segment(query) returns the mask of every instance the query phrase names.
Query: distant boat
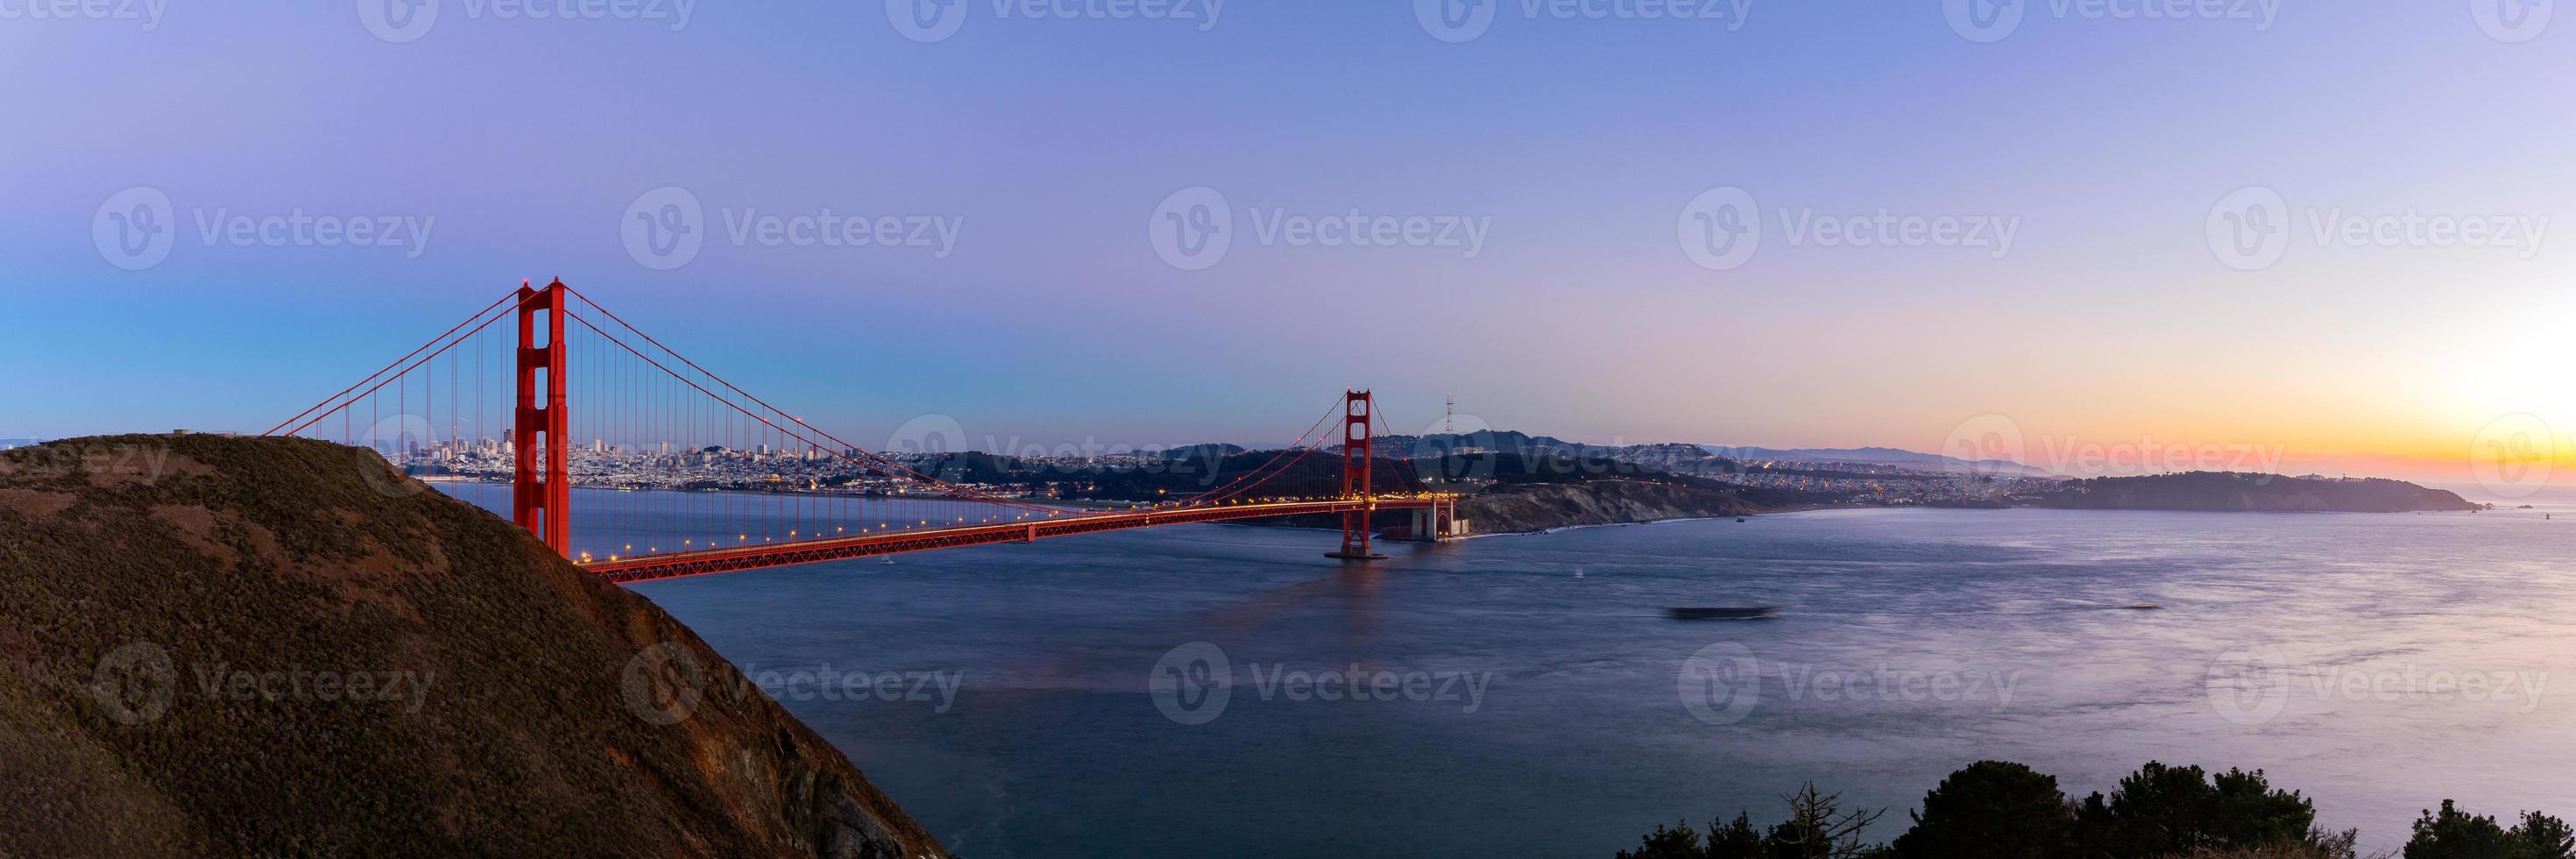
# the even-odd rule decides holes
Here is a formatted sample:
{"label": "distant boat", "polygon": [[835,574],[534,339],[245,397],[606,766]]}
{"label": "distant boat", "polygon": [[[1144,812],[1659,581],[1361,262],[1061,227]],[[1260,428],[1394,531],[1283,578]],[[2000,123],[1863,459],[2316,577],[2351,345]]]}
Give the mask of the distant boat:
{"label": "distant boat", "polygon": [[2159,604],[2151,602],[2139,602],[2126,607],[2132,610],[2161,610],[2163,607]]}
{"label": "distant boat", "polygon": [[889,557],[882,559],[881,563],[885,565],[892,565],[896,564],[895,559]]}
{"label": "distant boat", "polygon": [[1682,620],[1750,619],[1764,619],[1774,616],[1778,610],[1774,607],[1671,607],[1666,610],[1671,617]]}
{"label": "distant boat", "polygon": [[1738,523],[1745,523],[1749,521],[1749,519],[1742,517],[1738,517],[1735,521]]}

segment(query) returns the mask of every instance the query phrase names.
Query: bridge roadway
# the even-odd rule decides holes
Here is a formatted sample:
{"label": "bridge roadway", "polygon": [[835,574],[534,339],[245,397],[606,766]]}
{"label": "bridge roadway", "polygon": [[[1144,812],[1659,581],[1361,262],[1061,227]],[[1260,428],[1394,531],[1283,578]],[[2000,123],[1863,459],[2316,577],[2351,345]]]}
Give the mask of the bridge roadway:
{"label": "bridge roadway", "polygon": [[1134,510],[992,524],[909,530],[877,534],[577,562],[582,569],[619,584],[745,571],[790,565],[969,546],[1026,542],[1055,537],[1159,526],[1302,515],[1337,515],[1351,512],[1432,509],[1443,500],[1430,497],[1382,497],[1374,499],[1340,499]]}

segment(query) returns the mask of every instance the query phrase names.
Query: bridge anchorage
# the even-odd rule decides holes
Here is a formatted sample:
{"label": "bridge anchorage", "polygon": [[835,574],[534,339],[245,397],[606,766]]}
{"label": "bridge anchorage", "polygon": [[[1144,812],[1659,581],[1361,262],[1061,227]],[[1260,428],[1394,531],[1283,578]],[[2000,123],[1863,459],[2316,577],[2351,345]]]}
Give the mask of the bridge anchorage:
{"label": "bridge anchorage", "polygon": [[[721,378],[557,280],[539,288],[526,283],[410,353],[266,433],[333,439],[330,419],[338,417],[337,440],[375,450],[398,468],[427,480],[508,483],[512,520],[592,575],[627,583],[1161,526],[1295,516],[1339,519],[1342,544],[1327,556],[1357,563],[1387,557],[1372,548],[1377,513],[1410,513],[1410,522],[1388,529],[1387,538],[1436,541],[1456,533],[1455,495],[1430,490],[1406,458],[1377,462],[1374,442],[1383,426],[1371,391],[1351,389],[1299,439],[1260,463],[1225,463],[1202,483],[1220,485],[1106,509],[1045,501],[1046,493],[1086,482],[1070,472],[1055,480],[995,473],[990,457],[949,454],[900,460],[850,444]],[[1342,457],[1338,487],[1324,471],[1298,469],[1308,455],[1335,447]],[[493,326],[510,317],[518,322],[515,344]],[[497,439],[487,433],[485,420],[507,414]],[[585,509],[582,529],[573,528],[576,497]],[[1326,444],[1337,411],[1341,438]]]}

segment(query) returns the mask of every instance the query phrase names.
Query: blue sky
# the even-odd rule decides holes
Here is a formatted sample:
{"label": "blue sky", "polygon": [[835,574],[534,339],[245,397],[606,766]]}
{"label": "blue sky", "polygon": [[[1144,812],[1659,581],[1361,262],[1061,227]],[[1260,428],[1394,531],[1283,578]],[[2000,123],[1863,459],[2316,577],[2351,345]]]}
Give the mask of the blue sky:
{"label": "blue sky", "polygon": [[[2501,414],[2576,423],[2576,398],[2533,367],[2564,366],[2571,257],[2547,232],[2524,248],[2319,243],[2313,218],[2428,213],[2527,225],[2568,216],[2576,168],[2549,154],[2568,137],[2576,22],[2509,24],[2517,0],[2399,4],[2025,4],[2019,25],[1991,43],[1963,37],[1938,2],[1752,2],[1741,20],[1640,20],[1635,2],[1497,3],[1472,39],[1422,23],[1412,2],[1271,2],[1181,3],[1196,19],[1108,18],[1109,0],[1068,1],[1046,18],[981,0],[925,12],[955,31],[917,41],[882,2],[691,4],[686,22],[583,16],[529,20],[515,5],[441,0],[423,30],[392,28],[379,1],[147,5],[132,18],[0,16],[0,114],[16,118],[0,166],[0,288],[12,317],[0,346],[0,436],[265,427],[448,325],[525,277],[559,276],[744,385],[864,439],[924,413],[955,415],[972,433],[1071,441],[1285,440],[1347,384],[1376,387],[1399,422],[1428,425],[1449,393],[1480,422],[1586,439],[1935,448],[1965,419],[2006,414],[2032,437],[2278,444],[2317,462],[2439,459]],[[824,211],[954,227],[954,241],[892,247],[766,246],[728,224]],[[425,239],[384,248],[205,238],[209,218],[298,212],[428,225]],[[2248,185],[2277,191],[2294,228],[2279,260],[2241,272],[2211,247],[2213,206]],[[1765,226],[1758,252],[1732,268],[1701,265],[1676,237],[1701,193],[1742,188]],[[2012,245],[1852,246],[1822,242],[1812,218],[1873,217],[2014,224]],[[1299,246],[1273,220],[1363,217],[1483,226],[1480,245]],[[139,185],[165,194],[177,229],[167,255],[129,272],[96,239],[104,202]],[[1234,222],[1229,250],[1195,270],[1158,254],[1149,227],[1178,191],[1217,191]],[[621,236],[639,199],[665,186],[689,192],[705,244],[675,269],[645,264]]]}

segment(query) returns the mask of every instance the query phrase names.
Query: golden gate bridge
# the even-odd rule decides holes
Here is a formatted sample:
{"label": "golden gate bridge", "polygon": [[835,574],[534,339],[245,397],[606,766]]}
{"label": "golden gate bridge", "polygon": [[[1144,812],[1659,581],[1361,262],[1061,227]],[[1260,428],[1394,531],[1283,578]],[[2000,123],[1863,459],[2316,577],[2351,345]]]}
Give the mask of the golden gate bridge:
{"label": "golden gate bridge", "polygon": [[[1409,456],[1381,461],[1374,453],[1382,422],[1371,392],[1347,389],[1329,412],[1293,442],[1224,483],[1178,498],[1105,511],[1070,508],[940,477],[840,439],[726,381],[558,280],[543,287],[524,284],[394,362],[267,431],[370,447],[394,462],[464,463],[480,459],[508,465],[511,519],[546,545],[592,574],[626,583],[1152,527],[1295,516],[1331,516],[1341,521],[1341,545],[1326,555],[1352,562],[1383,558],[1371,546],[1376,513],[1408,511],[1407,535],[1433,540],[1453,530],[1456,497],[1424,485]],[[594,491],[663,485],[702,491],[655,492],[640,503],[611,504],[575,534],[576,439],[592,438]],[[1339,488],[1298,485],[1307,456],[1338,449]],[[800,487],[776,473],[821,462],[850,471],[838,493],[811,477]],[[692,458],[764,476],[730,482],[689,477]],[[729,533],[674,537],[674,532],[707,530],[712,521]]]}

